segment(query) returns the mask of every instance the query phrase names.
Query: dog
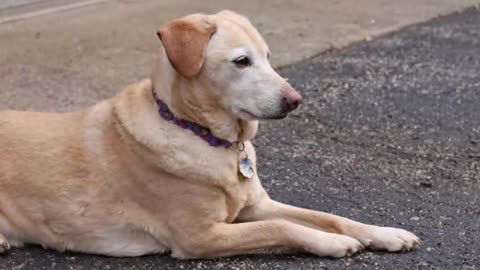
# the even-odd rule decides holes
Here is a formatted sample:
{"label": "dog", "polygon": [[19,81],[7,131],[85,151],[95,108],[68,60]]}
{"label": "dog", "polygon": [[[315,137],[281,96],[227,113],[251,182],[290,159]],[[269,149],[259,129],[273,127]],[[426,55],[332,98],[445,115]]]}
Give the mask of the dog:
{"label": "dog", "polygon": [[170,252],[173,257],[182,259],[223,257],[249,253],[262,249],[281,247],[295,248],[320,256],[340,257],[352,255],[366,248],[387,250],[393,252],[411,250],[422,244],[418,237],[402,229],[374,226],[326,213],[293,207],[270,199],[260,182],[257,172],[255,152],[250,140],[256,135],[259,120],[284,118],[301,104],[301,96],[269,64],[269,49],[262,37],[246,17],[230,11],[223,11],[213,15],[195,14],[171,21],[159,29],[160,47],[150,78],[131,85],[115,96],[82,111],[62,114],[33,112],[5,111],[0,113],[0,235],[0,253],[5,253],[13,246],[36,244],[62,251],[66,250],[111,256],[134,256]]}

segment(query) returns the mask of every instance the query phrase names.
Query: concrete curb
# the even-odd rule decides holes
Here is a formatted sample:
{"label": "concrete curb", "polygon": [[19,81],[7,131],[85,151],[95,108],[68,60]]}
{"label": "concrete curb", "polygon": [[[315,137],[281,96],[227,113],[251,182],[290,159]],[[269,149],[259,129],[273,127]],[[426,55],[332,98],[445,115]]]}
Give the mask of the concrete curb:
{"label": "concrete curb", "polygon": [[66,4],[58,6],[55,6],[34,11],[27,12],[1,18],[0,19],[0,24],[10,23],[16,21],[28,19],[39,16],[47,15],[53,13],[84,7],[90,5],[97,4],[105,2],[110,0],[89,0],[83,1],[78,3]]}

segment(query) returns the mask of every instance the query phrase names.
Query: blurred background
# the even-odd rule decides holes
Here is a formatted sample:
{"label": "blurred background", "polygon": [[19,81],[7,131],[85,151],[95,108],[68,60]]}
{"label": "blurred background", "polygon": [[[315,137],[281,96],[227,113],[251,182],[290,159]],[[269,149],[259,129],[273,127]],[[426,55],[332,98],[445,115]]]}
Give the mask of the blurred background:
{"label": "blurred background", "polygon": [[64,111],[78,109],[115,94],[125,86],[148,76],[153,58],[159,45],[156,33],[157,28],[171,19],[194,12],[213,13],[225,9],[231,9],[248,16],[266,39],[271,48],[273,65],[277,67],[297,62],[327,50],[342,47],[352,42],[362,40],[443,14],[449,13],[479,2],[478,0],[405,0],[401,1],[383,0],[296,0],[261,1],[257,0],[206,0],[202,1],[176,0],[0,0],[0,74],[1,78],[0,99],[0,109],[10,108],[55,111]]}

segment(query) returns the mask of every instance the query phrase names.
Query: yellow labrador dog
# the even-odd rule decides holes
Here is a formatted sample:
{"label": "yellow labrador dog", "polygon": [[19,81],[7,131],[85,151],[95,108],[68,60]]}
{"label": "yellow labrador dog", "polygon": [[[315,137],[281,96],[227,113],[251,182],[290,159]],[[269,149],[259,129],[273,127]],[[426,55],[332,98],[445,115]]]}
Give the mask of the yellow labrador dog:
{"label": "yellow labrador dog", "polygon": [[283,118],[300,104],[301,96],[268,64],[269,49],[260,35],[246,18],[229,10],[212,15],[195,14],[168,23],[157,31],[163,45],[150,78],[131,85],[116,96],[80,112],[62,114],[10,111],[0,112],[0,254],[12,247],[32,243],[59,250],[68,250],[115,256],[135,256],[171,251],[172,256],[178,258],[210,258],[248,253],[261,249],[277,247],[297,248],[321,256],[341,257],[356,253],[365,247],[393,251],[411,250],[421,243],[414,234],[404,230],[364,224],[330,214],[293,207],[271,200],[263,188],[257,174],[254,149],[250,141],[256,135],[258,120]]}

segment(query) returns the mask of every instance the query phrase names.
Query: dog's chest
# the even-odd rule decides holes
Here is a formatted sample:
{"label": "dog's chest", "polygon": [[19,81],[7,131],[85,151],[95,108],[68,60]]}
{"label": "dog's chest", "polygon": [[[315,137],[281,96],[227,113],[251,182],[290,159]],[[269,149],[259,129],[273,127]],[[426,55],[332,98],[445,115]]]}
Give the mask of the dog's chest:
{"label": "dog's chest", "polygon": [[250,180],[240,180],[237,184],[225,187],[223,191],[225,198],[224,203],[225,201],[225,213],[226,213],[224,218],[225,222],[230,223],[234,222],[241,210],[249,204],[251,200],[253,192],[252,183],[248,182]]}
{"label": "dog's chest", "polygon": [[239,214],[243,209],[252,205],[262,196],[263,189],[260,182],[256,174],[251,178],[249,179],[237,174],[235,180],[232,180],[231,184],[223,186],[222,191],[224,195],[225,209],[226,214],[224,218],[224,222],[230,223],[234,222],[237,218]]}
{"label": "dog's chest", "polygon": [[[223,186],[226,199],[226,205],[227,215],[226,222],[230,223],[234,221],[242,209],[253,204],[261,195],[263,189],[257,174],[256,159],[255,153],[252,144],[248,142],[245,149],[246,155],[236,157],[233,168],[228,175],[231,175],[230,180]],[[248,177],[241,171],[241,165],[242,157],[244,157],[248,155],[252,172],[252,176]]]}

